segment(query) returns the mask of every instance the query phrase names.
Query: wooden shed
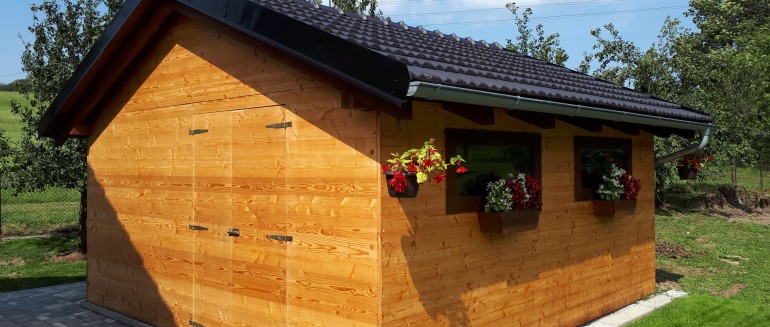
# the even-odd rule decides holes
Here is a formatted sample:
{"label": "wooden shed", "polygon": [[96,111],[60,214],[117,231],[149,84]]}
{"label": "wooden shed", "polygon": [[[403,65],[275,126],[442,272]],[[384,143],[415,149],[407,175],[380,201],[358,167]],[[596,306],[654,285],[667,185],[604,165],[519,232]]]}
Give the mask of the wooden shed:
{"label": "wooden shed", "polygon": [[[128,0],[41,121],[40,134],[63,142],[72,137],[88,137],[88,301],[156,326],[486,326],[528,325],[572,326],[584,323],[655,292],[653,136],[707,137],[712,124],[709,115],[503,49],[498,45],[350,13],[300,0]],[[415,198],[390,198],[381,165],[391,153],[420,145],[430,137],[447,154],[463,153],[473,174],[474,161],[499,160],[489,148],[517,151],[519,163],[541,178],[543,207],[536,228],[505,235],[482,233],[477,219],[481,196],[464,188],[471,181],[449,174],[448,184],[425,183]],[[596,216],[583,154],[595,150],[613,150],[643,185],[634,214],[617,219]]]}

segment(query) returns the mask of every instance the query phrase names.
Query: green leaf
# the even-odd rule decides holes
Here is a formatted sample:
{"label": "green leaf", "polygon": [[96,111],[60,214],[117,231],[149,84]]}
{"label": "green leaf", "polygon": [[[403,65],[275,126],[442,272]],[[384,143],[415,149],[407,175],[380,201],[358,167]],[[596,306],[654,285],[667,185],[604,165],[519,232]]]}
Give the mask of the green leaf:
{"label": "green leaf", "polygon": [[428,180],[428,176],[427,174],[422,172],[419,172],[416,174],[417,178],[417,182],[419,183],[423,183]]}

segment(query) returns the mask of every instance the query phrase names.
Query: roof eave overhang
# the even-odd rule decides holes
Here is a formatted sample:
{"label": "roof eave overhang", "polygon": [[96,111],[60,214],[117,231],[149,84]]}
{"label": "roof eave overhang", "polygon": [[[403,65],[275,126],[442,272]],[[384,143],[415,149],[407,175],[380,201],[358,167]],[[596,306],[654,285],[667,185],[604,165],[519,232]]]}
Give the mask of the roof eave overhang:
{"label": "roof eave overhang", "polygon": [[69,136],[71,130],[77,122],[68,121],[75,111],[89,110],[92,108],[83,108],[81,102],[85,96],[91,98],[101,96],[84,90],[96,84],[105,84],[97,77],[112,63],[111,56],[119,52],[122,47],[121,42],[126,39],[128,35],[135,32],[134,28],[139,16],[160,12],[158,6],[167,1],[156,1],[126,0],[122,7],[94,44],[38,122],[38,135],[46,137],[54,137],[59,145]]}
{"label": "roof eave overhang", "polygon": [[265,44],[284,52],[378,97],[387,102],[400,107],[406,100],[406,94],[411,80],[406,64],[377,52],[349,41],[290,17],[284,15],[250,0],[213,1],[209,0],[178,0],[178,2],[194,9]]}
{"label": "roof eave overhang", "polygon": [[142,15],[150,15],[152,10],[136,10],[140,8],[162,3],[167,4],[175,2],[178,10],[182,8],[190,8],[298,59],[318,68],[393,105],[400,106],[405,102],[410,79],[406,65],[396,60],[279,13],[257,3],[247,0],[212,1],[208,0],[178,0],[174,1],[142,0],[127,0],[125,5],[89,52],[86,57],[43,116],[38,126],[40,136],[54,137],[60,144],[70,136],[70,131],[79,121],[68,121],[73,110],[88,112],[94,109],[92,100],[90,107],[81,105],[83,96],[100,97],[104,95],[84,91],[96,84],[102,67],[111,64],[105,53],[109,50],[122,49],[143,44],[122,44],[114,41],[117,34],[133,32],[135,25],[142,25]]}
{"label": "roof eave overhang", "polygon": [[518,110],[572,117],[577,117],[668,128],[697,131],[716,130],[717,126],[706,122],[701,122],[615,110],[532,98],[527,97],[459,87],[420,81],[413,81],[410,86],[406,96],[433,101],[441,101],[461,103],[499,108],[510,110]]}

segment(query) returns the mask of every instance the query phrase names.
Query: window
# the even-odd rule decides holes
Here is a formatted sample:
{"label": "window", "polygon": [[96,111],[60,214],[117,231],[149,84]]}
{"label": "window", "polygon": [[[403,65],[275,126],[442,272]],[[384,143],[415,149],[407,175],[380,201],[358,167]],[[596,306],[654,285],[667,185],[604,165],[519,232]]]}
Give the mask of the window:
{"label": "window", "polygon": [[446,134],[447,157],[460,154],[467,162],[468,172],[463,174],[447,174],[447,188],[446,197],[448,214],[466,212],[478,212],[483,210],[483,204],[487,183],[506,176],[510,173],[522,172],[533,175],[540,179],[540,158],[541,134],[447,129]]}
{"label": "window", "polygon": [[595,193],[601,181],[601,177],[609,163],[613,163],[631,173],[631,143],[630,139],[592,137],[574,137],[575,159],[575,201],[588,201],[595,198]]}

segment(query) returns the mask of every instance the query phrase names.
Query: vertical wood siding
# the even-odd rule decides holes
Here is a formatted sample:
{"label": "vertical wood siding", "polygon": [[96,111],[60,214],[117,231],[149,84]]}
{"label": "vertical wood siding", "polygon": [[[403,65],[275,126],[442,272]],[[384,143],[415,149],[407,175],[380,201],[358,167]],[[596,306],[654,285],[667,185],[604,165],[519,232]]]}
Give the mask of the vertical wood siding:
{"label": "vertical wood siding", "polygon": [[[89,235],[88,300],[155,325],[187,325],[190,319],[209,325],[376,325],[379,321],[379,163],[378,126],[376,112],[341,108],[339,92],[250,46],[180,16],[146,52],[103,105],[89,151]],[[266,137],[266,122],[276,123],[291,120],[294,127],[282,131],[280,138]],[[265,238],[265,233],[293,235],[294,242],[287,244]],[[226,226],[242,226],[242,237],[234,238],[221,234]],[[213,129],[209,133],[193,136],[187,132],[201,124]],[[189,224],[208,225],[211,233],[188,230]]]}
{"label": "vertical wood siding", "polygon": [[[649,135],[631,136],[605,128],[604,133],[590,133],[558,121],[555,129],[543,130],[509,117],[503,110],[496,110],[496,125],[479,126],[443,110],[439,104],[414,102],[412,121],[397,121],[385,115],[381,117],[382,161],[390,152],[401,152],[434,136],[440,149],[444,147],[444,128],[455,128],[542,133],[542,181],[543,209],[537,230],[518,233],[511,236],[481,234],[475,213],[445,215],[445,184],[423,184],[416,199],[397,199],[388,197],[383,178],[382,197],[382,220],[383,326],[514,326],[519,325],[574,326],[619,308],[653,292],[655,270],[654,249],[653,138]],[[593,216],[593,202],[574,202],[573,138],[577,135],[632,138],[633,174],[643,182],[635,217],[608,219]]]}

